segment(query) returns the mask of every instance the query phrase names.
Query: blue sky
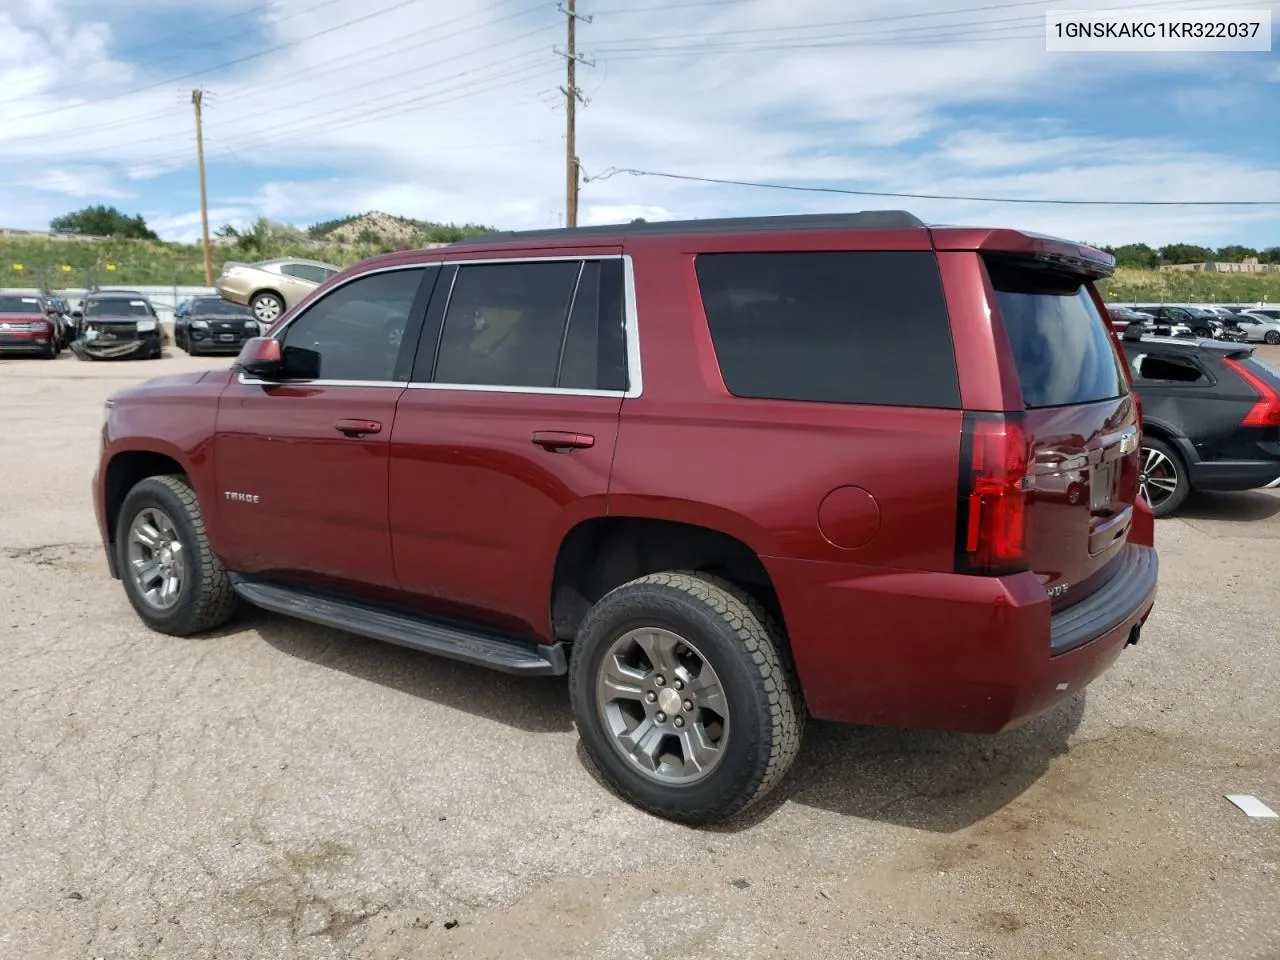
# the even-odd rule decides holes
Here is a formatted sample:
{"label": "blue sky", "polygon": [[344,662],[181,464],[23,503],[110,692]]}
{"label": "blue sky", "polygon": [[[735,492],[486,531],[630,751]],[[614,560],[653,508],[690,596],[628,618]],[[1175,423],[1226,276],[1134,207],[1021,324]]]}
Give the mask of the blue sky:
{"label": "blue sky", "polygon": [[[582,222],[901,207],[931,222],[1000,224],[1099,242],[1280,245],[1280,207],[1070,207],[804,194],[601,173],[621,168],[848,189],[997,197],[1148,200],[1280,200],[1280,53],[1049,54],[1044,50],[1043,17],[1047,9],[1117,8],[1116,0],[1081,0],[1067,5],[1011,0],[581,0],[580,50],[595,64],[578,70],[589,103],[579,110],[578,152],[590,180],[581,190]],[[515,228],[557,225],[564,205],[563,62],[552,49],[564,42],[563,21],[551,0],[120,0],[110,5],[79,0],[0,0],[0,226],[44,228],[52,216],[95,202],[141,213],[167,239],[193,240],[200,231],[190,90],[205,87],[210,222],[242,224],[262,215],[300,224],[370,209],[416,217]],[[1132,6],[1173,10],[1266,10],[1265,2],[1168,0]]]}

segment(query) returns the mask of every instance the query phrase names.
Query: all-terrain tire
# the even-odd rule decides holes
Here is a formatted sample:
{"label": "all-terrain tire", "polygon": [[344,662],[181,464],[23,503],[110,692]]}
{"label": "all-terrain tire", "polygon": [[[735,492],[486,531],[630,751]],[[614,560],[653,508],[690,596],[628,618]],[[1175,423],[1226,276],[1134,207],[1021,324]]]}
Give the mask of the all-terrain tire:
{"label": "all-terrain tire", "polygon": [[[584,748],[609,785],[628,801],[656,815],[688,824],[707,824],[731,818],[768,794],[785,777],[799,751],[806,714],[784,635],[763,606],[734,584],[696,571],[668,571],[637,578],[604,595],[589,611],[573,645],[569,676],[572,707]],[[693,643],[720,678],[729,712],[729,727],[722,758],[703,778],[687,784],[662,783],[626,758],[603,718],[597,693],[597,677],[606,654],[619,637],[641,626],[666,629]]]}
{"label": "all-terrain tire", "polygon": [[[126,593],[139,616],[153,630],[175,636],[186,636],[214,629],[228,621],[236,612],[239,601],[224,566],[211,547],[197,497],[184,476],[160,475],[143,479],[128,492],[121,507],[116,530],[117,562]],[[132,522],[141,510],[158,507],[172,521],[182,547],[185,569],[178,601],[168,610],[159,610],[145,599],[133,576],[128,555],[127,540]]]}

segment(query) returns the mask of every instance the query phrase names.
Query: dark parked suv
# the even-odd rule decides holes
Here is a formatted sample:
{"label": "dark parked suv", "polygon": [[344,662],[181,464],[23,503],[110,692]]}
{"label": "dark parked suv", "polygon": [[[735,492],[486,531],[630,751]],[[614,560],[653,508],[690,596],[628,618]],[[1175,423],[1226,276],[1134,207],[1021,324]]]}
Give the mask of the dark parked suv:
{"label": "dark parked suv", "polygon": [[1126,330],[1122,343],[1144,411],[1143,456],[1140,489],[1157,517],[1174,513],[1193,490],[1234,491],[1280,486],[1280,373],[1254,356],[1254,348],[1245,345],[1144,336]]}
{"label": "dark parked suv", "polygon": [[160,632],[186,636],[223,624],[239,602],[522,675],[567,674],[572,707],[587,752],[619,793],[656,814],[695,823],[731,816],[778,784],[797,753],[805,718],[992,733],[1012,727],[1078,693],[1137,639],[1156,597],[1152,512],[1139,495],[1140,408],[1092,281],[1113,271],[1110,256],[1072,243],[1002,229],[930,228],[907,213],[874,213],[652,224],[493,235],[443,248],[389,254],[343,270],[243,349],[233,369],[164,376],[109,399],[94,499],[109,562],[142,620]]}

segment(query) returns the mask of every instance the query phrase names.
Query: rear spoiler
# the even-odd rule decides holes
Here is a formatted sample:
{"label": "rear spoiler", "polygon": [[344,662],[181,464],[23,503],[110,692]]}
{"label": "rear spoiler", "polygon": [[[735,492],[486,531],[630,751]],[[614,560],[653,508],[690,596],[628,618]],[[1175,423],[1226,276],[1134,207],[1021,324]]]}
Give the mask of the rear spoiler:
{"label": "rear spoiler", "polygon": [[1114,256],[1100,249],[1055,237],[1030,232],[999,228],[930,227],[936,251],[972,250],[982,254],[1016,259],[1027,265],[1038,265],[1044,268],[1096,280],[1112,276],[1117,268]]}

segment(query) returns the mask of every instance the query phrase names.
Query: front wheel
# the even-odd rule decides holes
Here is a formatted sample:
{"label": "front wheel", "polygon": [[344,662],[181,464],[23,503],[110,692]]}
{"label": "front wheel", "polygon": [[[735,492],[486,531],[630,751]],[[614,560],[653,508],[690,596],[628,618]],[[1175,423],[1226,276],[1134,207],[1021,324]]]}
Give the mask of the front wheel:
{"label": "front wheel", "polygon": [[658,816],[691,824],[710,823],[730,818],[767,794],[781,781],[799,751],[805,714],[781,632],[760,605],[734,585],[695,572],[665,572],[638,578],[610,592],[590,610],[577,636],[570,667],[570,694],[575,717],[585,750],[612,788],[629,801]]}
{"label": "front wheel", "polygon": [[1211,339],[1213,335],[1211,329],[1204,327],[1195,327],[1192,332],[1196,337],[1206,339]]}
{"label": "front wheel", "polygon": [[116,529],[117,563],[127,596],[141,619],[154,630],[176,636],[186,636],[216,628],[232,617],[238,601],[222,563],[211,549],[197,498],[184,476],[164,475],[143,479],[128,492],[122,505]]}
{"label": "front wheel", "polygon": [[1149,437],[1143,439],[1142,458],[1142,467],[1139,478],[1139,491],[1151,506],[1154,516],[1163,517],[1172,513],[1182,505],[1191,491],[1186,466],[1181,456],[1168,444],[1161,440]]}

